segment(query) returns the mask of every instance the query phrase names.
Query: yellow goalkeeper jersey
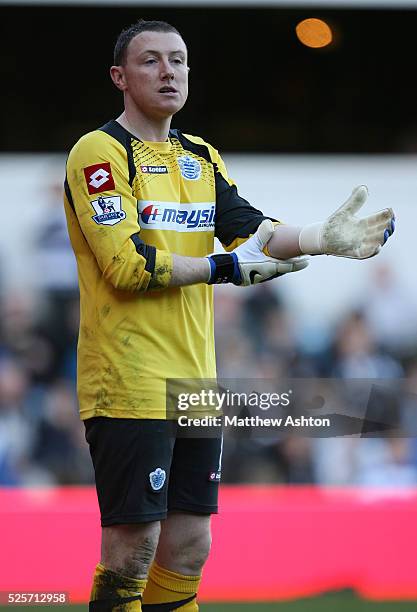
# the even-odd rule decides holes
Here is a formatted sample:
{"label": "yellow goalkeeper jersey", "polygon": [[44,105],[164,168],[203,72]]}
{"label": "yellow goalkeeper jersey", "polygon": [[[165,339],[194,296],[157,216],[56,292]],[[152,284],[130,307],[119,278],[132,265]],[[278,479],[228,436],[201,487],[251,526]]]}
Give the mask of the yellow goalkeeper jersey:
{"label": "yellow goalkeeper jersey", "polygon": [[200,138],[170,130],[168,142],[141,142],[115,121],[82,137],[71,150],[68,158],[64,200],[70,237],[77,260],[80,290],[80,328],[78,346],[78,391],[81,419],[97,416],[132,418],[166,418],[166,379],[171,378],[212,378],[216,377],[213,319],[213,288],[205,284],[180,287],[168,287],[172,271],[172,253],[201,258],[213,252],[216,235],[228,251],[253,233],[265,217],[238,194],[217,151]]}

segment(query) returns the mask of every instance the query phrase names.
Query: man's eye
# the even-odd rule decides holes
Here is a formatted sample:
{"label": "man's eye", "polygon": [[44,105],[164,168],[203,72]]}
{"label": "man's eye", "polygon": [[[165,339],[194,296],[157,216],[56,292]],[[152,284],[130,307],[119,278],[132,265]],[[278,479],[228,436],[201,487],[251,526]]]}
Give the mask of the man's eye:
{"label": "man's eye", "polygon": [[172,63],[179,64],[183,64],[183,60],[182,60],[178,58],[171,60],[174,62]]}
{"label": "man's eye", "polygon": [[152,64],[156,62],[156,60],[152,58],[148,59],[145,62],[145,64]]}

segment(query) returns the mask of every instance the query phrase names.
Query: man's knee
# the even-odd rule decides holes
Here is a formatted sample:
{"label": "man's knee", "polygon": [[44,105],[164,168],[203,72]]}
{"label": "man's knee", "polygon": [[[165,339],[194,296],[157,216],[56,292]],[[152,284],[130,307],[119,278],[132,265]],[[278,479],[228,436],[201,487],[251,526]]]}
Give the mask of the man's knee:
{"label": "man's knee", "polygon": [[201,534],[198,539],[194,543],[191,539],[188,551],[188,566],[191,575],[195,575],[200,574],[208,558],[211,547],[212,539],[210,529],[205,534]]}
{"label": "man's knee", "polygon": [[176,513],[169,516],[162,526],[162,530],[157,552],[157,562],[166,569],[186,575],[199,575],[209,555],[211,544],[210,517],[185,513]]}
{"label": "man's knee", "polygon": [[211,546],[211,535],[210,530],[203,531],[203,530],[198,533],[188,534],[184,534],[182,541],[179,541],[177,547],[173,549],[177,561],[176,562],[182,565],[182,569],[179,573],[194,575],[200,574],[203,567],[208,558]]}
{"label": "man's knee", "polygon": [[102,555],[101,562],[107,568],[119,574],[136,578],[146,578],[150,566],[153,560],[158,543],[160,532],[160,522],[154,522],[130,525],[116,525],[102,528]]}

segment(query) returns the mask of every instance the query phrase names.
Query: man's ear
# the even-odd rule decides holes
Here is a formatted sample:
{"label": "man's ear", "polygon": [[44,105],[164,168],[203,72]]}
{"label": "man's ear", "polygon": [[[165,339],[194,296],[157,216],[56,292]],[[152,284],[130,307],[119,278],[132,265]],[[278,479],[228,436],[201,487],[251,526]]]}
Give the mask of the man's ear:
{"label": "man's ear", "polygon": [[113,82],[118,89],[125,92],[126,86],[124,71],[123,66],[111,66],[110,71],[110,75]]}

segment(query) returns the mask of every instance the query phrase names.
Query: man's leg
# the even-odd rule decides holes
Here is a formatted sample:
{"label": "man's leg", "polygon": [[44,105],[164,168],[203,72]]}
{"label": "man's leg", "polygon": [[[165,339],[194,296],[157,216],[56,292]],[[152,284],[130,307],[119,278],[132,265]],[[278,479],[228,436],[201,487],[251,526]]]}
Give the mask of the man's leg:
{"label": "man's leg", "polygon": [[113,611],[124,612],[133,611],[137,612],[141,610],[141,601],[150,565],[154,557],[160,531],[160,522],[155,522],[135,525],[116,525],[102,528],[102,551],[100,564],[96,567],[91,595],[90,610],[96,612]]}
{"label": "man's leg", "polygon": [[142,610],[150,612],[162,612],[174,610],[191,612],[198,611],[196,596],[201,577],[202,569],[209,553],[211,543],[210,516],[186,512],[170,512],[167,519],[163,523],[155,560],[151,567],[147,584],[143,599]]}
{"label": "man's leg", "polygon": [[217,512],[217,504],[222,444],[220,434],[210,438],[180,437],[176,439],[171,466],[168,496],[168,517],[161,525],[161,532],[155,560],[150,569],[147,586],[143,596],[143,610],[147,612],[167,612],[173,610],[181,612],[197,612],[198,608],[196,596],[201,577],[202,569],[209,553],[211,542],[210,515]]}
{"label": "man's leg", "polygon": [[86,433],[94,466],[98,499],[100,507],[102,530],[102,555],[94,576],[90,607],[93,612],[139,612],[141,608],[141,596],[145,586],[149,567],[154,557],[160,531],[160,521],[167,517],[167,484],[174,442],[169,424],[165,421],[96,417],[85,421]]}

